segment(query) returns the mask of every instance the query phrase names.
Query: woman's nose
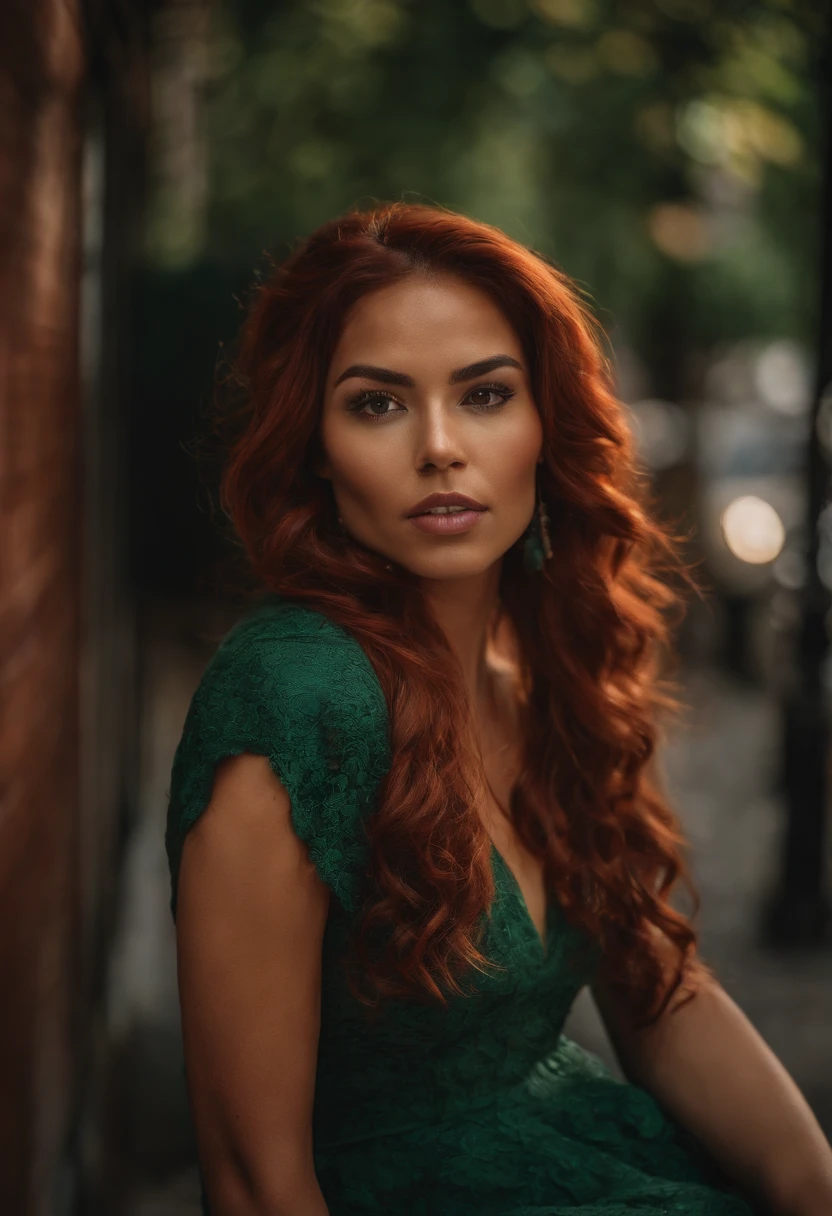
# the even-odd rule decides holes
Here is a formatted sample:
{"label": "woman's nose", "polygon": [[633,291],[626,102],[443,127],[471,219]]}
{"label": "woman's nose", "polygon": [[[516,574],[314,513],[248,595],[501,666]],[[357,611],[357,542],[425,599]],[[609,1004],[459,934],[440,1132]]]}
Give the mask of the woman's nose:
{"label": "woman's nose", "polygon": [[432,467],[438,468],[460,467],[467,463],[462,435],[459,428],[449,416],[446,407],[439,405],[425,410],[418,431],[416,458],[416,468]]}

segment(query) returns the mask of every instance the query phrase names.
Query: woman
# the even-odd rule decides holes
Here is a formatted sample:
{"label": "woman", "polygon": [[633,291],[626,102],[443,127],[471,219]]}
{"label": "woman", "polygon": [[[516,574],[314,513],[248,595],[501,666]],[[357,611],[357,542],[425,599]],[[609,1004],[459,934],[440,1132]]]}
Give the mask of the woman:
{"label": "woman", "polygon": [[[685,871],[677,822],[649,775],[661,708],[674,705],[656,674],[676,597],[656,574],[676,553],[672,537],[648,514],[621,405],[613,396],[599,337],[573,286],[559,270],[493,228],[434,207],[393,204],[324,224],[259,288],[244,325],[237,364],[243,396],[233,414],[221,495],[255,577],[258,602],[224,638],[193,699],[173,765],[167,840],[173,884],[186,1067],[207,1208],[215,1216],[364,1216],[553,1216],[815,1214],[832,1211],[832,1152],[796,1087],[696,953],[696,934],[668,897]],[[628,1081],[561,1035],[573,998],[589,983]]]}

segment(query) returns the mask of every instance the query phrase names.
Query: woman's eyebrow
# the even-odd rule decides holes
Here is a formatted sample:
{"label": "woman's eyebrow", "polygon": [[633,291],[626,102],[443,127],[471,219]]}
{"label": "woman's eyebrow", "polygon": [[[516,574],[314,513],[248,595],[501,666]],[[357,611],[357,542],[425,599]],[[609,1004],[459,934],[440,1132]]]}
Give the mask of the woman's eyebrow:
{"label": "woman's eyebrow", "polygon": [[[333,387],[337,386],[347,379],[355,377],[375,380],[382,383],[407,387],[415,387],[415,380],[408,374],[377,366],[362,364],[350,365],[338,378]],[[473,379],[503,366],[508,366],[523,370],[522,364],[510,355],[498,354],[476,362],[451,372],[448,383],[453,384]]]}
{"label": "woman's eyebrow", "polygon": [[359,364],[349,366],[338,378],[333,387],[336,387],[348,378],[356,377],[374,380],[384,383],[406,387],[415,387],[415,380],[407,374],[376,366]]}
{"label": "woman's eyebrow", "polygon": [[479,361],[452,372],[448,383],[452,384],[476,378],[500,367],[507,366],[514,367],[523,372],[522,364],[514,358],[505,354],[498,354]]}

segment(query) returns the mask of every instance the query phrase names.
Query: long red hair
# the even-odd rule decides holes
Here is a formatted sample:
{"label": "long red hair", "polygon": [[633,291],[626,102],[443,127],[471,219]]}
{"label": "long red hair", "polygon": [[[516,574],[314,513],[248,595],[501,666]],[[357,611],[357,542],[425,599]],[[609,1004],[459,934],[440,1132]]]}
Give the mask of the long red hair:
{"label": "long red hair", "polygon": [[[696,591],[675,533],[653,513],[646,479],[638,467],[625,411],[616,396],[601,329],[565,272],[495,228],[432,205],[394,203],[346,214],[320,227],[254,288],[232,366],[218,422],[226,446],[219,494],[257,588],[312,606],[346,629],[363,647],[380,681],[388,705],[392,764],[369,822],[370,861],[364,901],[352,937],[361,979],[349,979],[354,995],[371,1009],[400,996],[444,1002],[466,970],[486,970],[491,962],[478,950],[477,924],[494,897],[489,838],[475,807],[460,731],[467,713],[461,673],[410,572],[339,533],[331,485],[313,472],[320,451],[318,429],[326,375],[347,312],[358,298],[417,273],[455,275],[492,296],[521,339],[545,436],[538,484],[550,514],[553,554],[540,574],[526,571],[519,541],[504,557],[500,599],[516,641],[524,747],[522,771],[511,794],[511,818],[525,845],[543,861],[546,886],[570,920],[604,949],[605,973],[635,1025],[652,1025],[681,987],[691,996],[710,971],[696,953],[697,936],[689,920],[670,905],[671,889],[682,880],[698,913],[699,899],[682,854],[685,838],[652,770],[662,712],[679,709],[674,687],[665,677],[673,622],[684,602],[665,575],[676,573]],[[368,948],[375,931],[394,925],[382,951]],[[656,929],[668,940],[660,955]]]}

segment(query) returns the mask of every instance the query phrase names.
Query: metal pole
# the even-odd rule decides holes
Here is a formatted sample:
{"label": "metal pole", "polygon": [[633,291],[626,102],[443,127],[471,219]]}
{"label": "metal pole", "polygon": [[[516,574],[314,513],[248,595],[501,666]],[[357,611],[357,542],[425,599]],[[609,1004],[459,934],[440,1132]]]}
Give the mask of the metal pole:
{"label": "metal pole", "polygon": [[793,678],[782,702],[782,775],[786,809],[781,871],[776,888],[764,909],[762,935],[767,945],[789,947],[810,946],[830,941],[830,906],[825,891],[826,838],[830,788],[829,710],[827,702],[830,592],[819,576],[820,516],[830,500],[829,450],[822,441],[820,426],[828,426],[826,415],[832,405],[832,88],[829,81],[832,62],[832,31],[829,27],[819,59],[818,85],[825,127],[821,222],[821,302],[816,383],[807,456],[807,575],[801,595],[801,621],[796,639]]}

